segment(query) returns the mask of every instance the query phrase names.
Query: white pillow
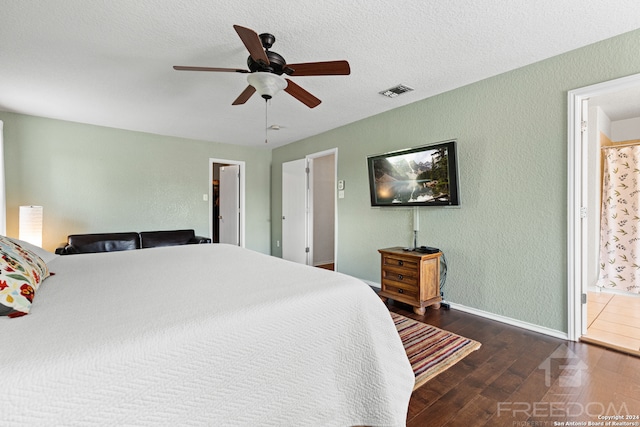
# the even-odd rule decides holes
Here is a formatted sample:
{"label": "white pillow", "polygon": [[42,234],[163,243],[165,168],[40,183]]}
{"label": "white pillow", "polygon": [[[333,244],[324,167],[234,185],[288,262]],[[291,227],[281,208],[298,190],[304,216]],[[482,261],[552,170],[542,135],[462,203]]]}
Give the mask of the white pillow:
{"label": "white pillow", "polygon": [[55,254],[35,245],[28,242],[13,238],[7,237],[9,239],[13,241],[23,247],[33,252],[37,255],[46,263],[48,263],[54,259],[56,259],[59,255]]}

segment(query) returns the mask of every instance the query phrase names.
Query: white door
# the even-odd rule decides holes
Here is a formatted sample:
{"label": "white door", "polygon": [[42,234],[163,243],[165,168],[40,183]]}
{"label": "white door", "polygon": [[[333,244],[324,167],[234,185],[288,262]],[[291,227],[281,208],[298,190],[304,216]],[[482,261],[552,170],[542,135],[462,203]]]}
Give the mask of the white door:
{"label": "white door", "polygon": [[302,159],[283,163],[282,168],[282,258],[304,264],[308,264],[307,223],[307,197],[308,193],[307,168],[307,159]]}
{"label": "white door", "polygon": [[219,229],[220,243],[226,243],[236,245],[240,245],[240,226],[239,228],[240,205],[239,190],[240,186],[239,179],[239,165],[228,165],[220,168],[219,201],[220,210],[218,219],[219,223]]}

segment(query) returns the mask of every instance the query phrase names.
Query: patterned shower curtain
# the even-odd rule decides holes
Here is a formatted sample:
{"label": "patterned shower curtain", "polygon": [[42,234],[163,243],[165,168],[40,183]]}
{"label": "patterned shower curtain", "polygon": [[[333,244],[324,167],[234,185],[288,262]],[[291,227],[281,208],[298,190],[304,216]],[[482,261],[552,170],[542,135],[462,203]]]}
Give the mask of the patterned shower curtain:
{"label": "patterned shower curtain", "polygon": [[640,146],[616,147],[603,149],[604,164],[601,221],[600,246],[600,273],[597,286],[640,294]]}

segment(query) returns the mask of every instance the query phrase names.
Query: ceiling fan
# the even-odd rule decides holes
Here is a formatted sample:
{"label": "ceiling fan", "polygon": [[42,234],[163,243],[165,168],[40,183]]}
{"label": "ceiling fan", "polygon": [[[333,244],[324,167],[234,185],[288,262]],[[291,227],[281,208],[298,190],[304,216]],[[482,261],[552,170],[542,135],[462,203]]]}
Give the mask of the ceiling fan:
{"label": "ceiling fan", "polygon": [[259,35],[251,29],[240,26],[234,24],[234,28],[250,54],[247,60],[248,70],[244,69],[189,66],[173,66],[175,70],[194,71],[227,72],[248,73],[247,80],[249,84],[231,105],[237,105],[244,104],[257,91],[266,100],[271,99],[278,91],[283,90],[310,108],[314,108],[321,103],[319,99],[289,79],[282,77],[283,74],[294,77],[299,76],[344,75],[350,75],[350,66],[346,60],[289,64],[285,60],[280,54],[270,50],[275,41],[273,34],[265,33]]}

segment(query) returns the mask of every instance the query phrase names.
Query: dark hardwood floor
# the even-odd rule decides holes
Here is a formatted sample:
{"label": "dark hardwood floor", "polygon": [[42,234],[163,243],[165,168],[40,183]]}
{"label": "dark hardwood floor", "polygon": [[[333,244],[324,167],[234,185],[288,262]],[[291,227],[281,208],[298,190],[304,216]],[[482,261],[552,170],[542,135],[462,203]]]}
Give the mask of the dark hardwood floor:
{"label": "dark hardwood floor", "polygon": [[[407,420],[407,427],[468,426],[505,426],[640,425],[640,358],[589,344],[566,341],[455,310],[435,310],[429,307],[424,316],[415,315],[409,306],[391,301],[387,307],[392,311],[481,342],[481,348],[412,393]],[[613,422],[628,422],[632,424],[606,424],[607,420],[601,417],[616,415],[624,417]]]}

